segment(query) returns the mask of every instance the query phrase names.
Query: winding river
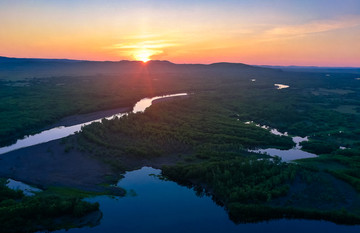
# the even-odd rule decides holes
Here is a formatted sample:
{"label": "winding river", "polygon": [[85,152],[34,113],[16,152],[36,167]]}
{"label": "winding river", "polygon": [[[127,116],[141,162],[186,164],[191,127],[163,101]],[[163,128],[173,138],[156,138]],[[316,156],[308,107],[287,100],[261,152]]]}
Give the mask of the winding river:
{"label": "winding river", "polygon": [[[61,126],[46,130],[34,135],[26,136],[25,138],[17,140],[17,142],[9,146],[4,147],[0,148],[0,155],[14,150],[39,144],[63,138],[73,134],[76,132],[80,131],[82,127],[90,124],[96,122],[101,122],[102,118],[70,126]],[[189,94],[186,93],[177,93],[179,94],[164,95],[151,98],[144,98],[137,102],[134,106],[132,111],[133,113],[142,112],[147,108],[151,106],[152,102],[155,100],[163,99],[173,97],[185,96]],[[118,113],[104,118],[111,119],[115,117],[120,117],[128,113]]]}

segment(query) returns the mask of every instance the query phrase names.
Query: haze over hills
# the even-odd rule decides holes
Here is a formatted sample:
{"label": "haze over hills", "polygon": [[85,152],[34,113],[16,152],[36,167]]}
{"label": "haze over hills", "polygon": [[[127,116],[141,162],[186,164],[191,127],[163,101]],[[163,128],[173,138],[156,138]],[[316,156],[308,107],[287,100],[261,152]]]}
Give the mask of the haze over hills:
{"label": "haze over hills", "polygon": [[82,75],[107,74],[113,74],[131,72],[140,72],[144,71],[153,72],[170,72],[205,71],[209,70],[214,71],[228,70],[227,71],[242,69],[262,70],[265,69],[240,63],[232,63],[222,62],[210,64],[176,64],[169,61],[152,60],[145,63],[141,61],[131,61],[127,60],[115,61],[94,61],[82,60],[60,59],[49,59],[27,58],[18,58],[0,57],[0,78],[9,79],[15,79],[39,77],[64,76],[68,76],[73,75],[77,76]]}
{"label": "haze over hills", "polygon": [[227,70],[227,72],[241,69],[246,70],[250,69],[252,70],[257,69],[258,71],[271,69],[287,71],[315,72],[344,73],[349,73],[360,74],[360,68],[352,67],[327,67],[305,66],[267,66],[269,65],[254,66],[241,63],[237,63],[221,62],[209,64],[177,64],[164,60],[151,60],[146,63],[139,61],[122,60],[120,61],[96,61],[84,60],[62,59],[25,58],[20,58],[4,57],[0,56],[0,78],[7,79],[17,79],[38,77],[65,76],[75,75],[76,76],[83,75],[106,74],[113,74],[131,72],[140,72],[145,69],[148,71],[172,72],[203,71],[218,71]]}
{"label": "haze over hills", "polygon": [[[84,63],[99,64],[119,64],[123,65],[134,64],[140,64],[144,65],[144,62],[140,61],[125,60],[115,61],[99,61],[85,60],[63,59],[57,59],[35,58],[20,58],[6,57],[0,56],[0,66],[13,65],[17,64],[26,66],[24,65],[46,64],[77,63],[77,64],[81,63],[86,64]],[[226,66],[227,68],[231,67],[240,66],[252,66],[241,63],[219,62],[208,64],[176,64],[166,60],[149,60],[146,64],[152,65],[156,64],[179,65],[184,65],[193,66],[197,65],[208,66]]]}

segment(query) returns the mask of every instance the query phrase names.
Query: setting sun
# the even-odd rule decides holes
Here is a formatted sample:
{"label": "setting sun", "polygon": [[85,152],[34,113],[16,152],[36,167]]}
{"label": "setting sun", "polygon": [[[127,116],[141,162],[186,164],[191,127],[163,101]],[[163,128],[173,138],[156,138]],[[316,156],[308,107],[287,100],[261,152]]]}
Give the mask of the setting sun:
{"label": "setting sun", "polygon": [[152,54],[154,53],[149,50],[144,49],[142,50],[136,51],[134,54],[134,59],[138,61],[141,61],[145,63],[150,60],[150,56],[154,55]]}

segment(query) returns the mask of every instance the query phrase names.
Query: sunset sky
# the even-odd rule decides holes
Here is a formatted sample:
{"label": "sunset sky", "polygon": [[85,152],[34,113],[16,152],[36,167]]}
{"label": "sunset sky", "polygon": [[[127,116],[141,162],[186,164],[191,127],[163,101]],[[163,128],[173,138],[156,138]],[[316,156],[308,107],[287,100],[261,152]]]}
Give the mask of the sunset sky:
{"label": "sunset sky", "polygon": [[96,60],[143,60],[147,58],[171,61],[177,63],[210,63],[223,61],[262,65],[306,65],[329,66],[353,66],[360,67],[360,0],[226,0],[220,1],[206,0],[131,0],[127,1],[101,0],[0,0],[0,56],[19,57],[60,58]]}

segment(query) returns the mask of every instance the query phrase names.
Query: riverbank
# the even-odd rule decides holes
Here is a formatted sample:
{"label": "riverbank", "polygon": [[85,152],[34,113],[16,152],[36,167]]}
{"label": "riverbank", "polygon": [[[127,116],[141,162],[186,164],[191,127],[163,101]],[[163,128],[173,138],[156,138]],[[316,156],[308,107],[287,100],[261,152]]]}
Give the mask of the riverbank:
{"label": "riverbank", "polygon": [[61,120],[56,123],[49,126],[44,129],[45,130],[57,127],[64,126],[66,127],[74,125],[81,124],[103,118],[110,117],[116,114],[119,114],[128,112],[132,110],[132,107],[120,107],[120,108],[98,111],[90,113],[73,115],[74,116],[69,116],[61,119]]}
{"label": "riverbank", "polygon": [[173,99],[174,98],[179,99],[183,99],[188,98],[190,97],[188,96],[192,94],[188,94],[189,95],[178,96],[167,97],[159,99],[156,99],[152,101],[152,104],[160,103],[162,102],[166,102]]}

